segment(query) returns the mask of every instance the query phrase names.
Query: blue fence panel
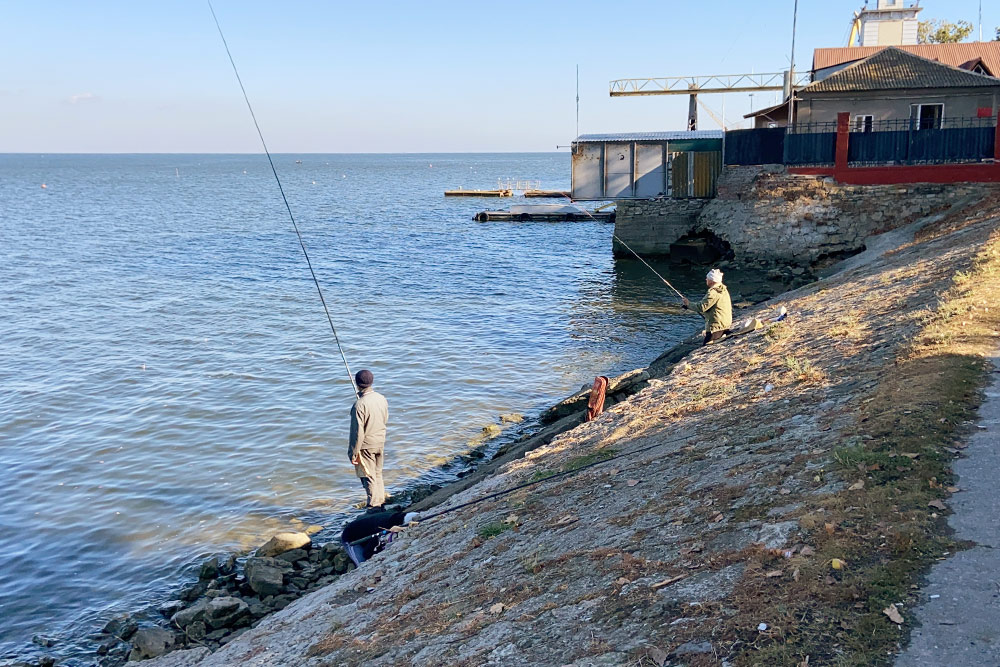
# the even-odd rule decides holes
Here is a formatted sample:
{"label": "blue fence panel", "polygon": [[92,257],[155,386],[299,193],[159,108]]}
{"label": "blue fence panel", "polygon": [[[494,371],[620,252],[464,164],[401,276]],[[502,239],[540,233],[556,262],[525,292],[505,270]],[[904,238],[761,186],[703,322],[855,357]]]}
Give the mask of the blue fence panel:
{"label": "blue fence panel", "polygon": [[746,165],[779,164],[783,163],[783,149],[785,134],[785,128],[759,128],[755,129],[735,130],[726,132],[725,147],[725,165]]}
{"label": "blue fence panel", "polygon": [[992,156],[993,148],[990,140],[993,138],[993,128],[957,128],[955,129],[940,129],[916,130],[912,132],[908,158],[910,162],[943,162],[984,159]]}
{"label": "blue fence panel", "polygon": [[784,143],[784,164],[791,165],[816,165],[831,164],[835,162],[836,139],[836,132],[828,132],[806,133],[791,132],[786,135]]}
{"label": "blue fence panel", "polygon": [[909,141],[909,131],[901,131],[859,132],[852,132],[849,137],[848,152],[848,162],[876,163],[883,163],[906,160]]}

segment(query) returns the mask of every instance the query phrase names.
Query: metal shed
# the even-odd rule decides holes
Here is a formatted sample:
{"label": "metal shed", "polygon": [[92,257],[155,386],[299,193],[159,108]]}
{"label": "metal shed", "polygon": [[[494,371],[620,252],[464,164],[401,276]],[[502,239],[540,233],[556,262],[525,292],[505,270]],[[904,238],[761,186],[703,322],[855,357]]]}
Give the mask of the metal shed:
{"label": "metal shed", "polygon": [[721,169],[723,136],[722,130],[654,132],[580,135],[572,145],[572,199],[577,200],[603,200],[642,199],[660,196],[683,197],[712,197],[715,193],[715,182]]}

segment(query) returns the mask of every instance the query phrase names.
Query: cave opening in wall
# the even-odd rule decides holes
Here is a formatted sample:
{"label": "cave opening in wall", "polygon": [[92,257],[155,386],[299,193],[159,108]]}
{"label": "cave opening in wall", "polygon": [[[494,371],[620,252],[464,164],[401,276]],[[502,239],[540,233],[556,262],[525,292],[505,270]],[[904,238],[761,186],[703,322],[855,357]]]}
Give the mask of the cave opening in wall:
{"label": "cave opening in wall", "polygon": [[719,260],[733,260],[734,252],[728,241],[709,230],[690,231],[669,246],[669,254],[671,261],[679,262],[697,265],[706,265]]}

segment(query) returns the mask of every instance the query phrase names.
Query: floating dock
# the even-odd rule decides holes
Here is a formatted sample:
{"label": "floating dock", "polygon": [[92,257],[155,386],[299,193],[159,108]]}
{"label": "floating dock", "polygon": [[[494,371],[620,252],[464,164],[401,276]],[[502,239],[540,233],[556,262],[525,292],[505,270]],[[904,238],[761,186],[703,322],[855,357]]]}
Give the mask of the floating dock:
{"label": "floating dock", "polygon": [[549,211],[544,212],[481,211],[474,216],[474,220],[481,222],[553,222],[584,221],[615,222],[615,212],[587,212],[582,210],[575,212]]}
{"label": "floating dock", "polygon": [[443,194],[447,197],[463,196],[464,197],[492,197],[496,198],[509,197],[513,196],[513,190],[508,189],[486,190],[481,190],[477,189],[467,190],[462,188],[455,190],[446,190]]}
{"label": "floating dock", "polygon": [[547,190],[531,189],[523,191],[523,196],[526,198],[551,198],[570,199],[570,191]]}

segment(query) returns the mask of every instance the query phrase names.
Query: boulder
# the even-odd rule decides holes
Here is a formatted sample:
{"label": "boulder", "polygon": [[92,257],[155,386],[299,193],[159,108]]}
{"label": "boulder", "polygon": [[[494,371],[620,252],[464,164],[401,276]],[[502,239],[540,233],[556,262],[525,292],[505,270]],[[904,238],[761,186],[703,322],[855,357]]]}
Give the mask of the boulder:
{"label": "boulder", "polygon": [[280,554],[275,558],[291,563],[301,560],[309,560],[309,553],[302,549],[292,549]]}
{"label": "boulder", "polygon": [[158,609],[165,617],[169,618],[179,611],[181,611],[185,606],[185,602],[178,600],[172,600],[162,604]]}
{"label": "boulder", "polygon": [[262,597],[279,593],[284,582],[284,572],[292,567],[289,563],[272,558],[262,557],[247,558],[244,568],[246,579],[251,589]]}
{"label": "boulder", "polygon": [[219,597],[210,601],[205,612],[205,620],[207,625],[214,629],[233,627],[244,624],[249,621],[251,615],[248,604],[240,598],[232,597]]}
{"label": "boulder", "polygon": [[230,554],[220,566],[220,573],[224,575],[231,575],[235,574],[236,570],[237,559],[235,554]]}
{"label": "boulder", "polygon": [[112,619],[106,623],[102,630],[103,633],[115,636],[123,640],[128,640],[138,629],[138,623],[126,614]]}
{"label": "boulder", "polygon": [[248,607],[251,614],[254,619],[259,619],[271,613],[271,609],[259,599],[251,598]]}
{"label": "boulder", "polygon": [[311,538],[305,532],[288,532],[277,534],[261,547],[257,549],[255,556],[264,558],[273,557],[294,549],[303,549],[308,547],[311,543]]}
{"label": "boulder", "polygon": [[158,627],[140,628],[135,634],[132,641],[133,647],[129,657],[130,660],[141,660],[160,656],[172,649],[175,644],[175,637],[173,633]]}
{"label": "boulder", "polygon": [[335,573],[341,574],[347,571],[350,563],[350,559],[344,551],[340,550],[334,555],[332,563]]}
{"label": "boulder", "polygon": [[193,622],[185,628],[185,633],[187,637],[195,641],[200,641],[204,639],[207,633],[207,627],[204,621],[199,620]]}
{"label": "boulder", "polygon": [[216,579],[220,574],[220,568],[217,558],[213,557],[202,563],[199,572],[199,581],[206,581]]}
{"label": "boulder", "polygon": [[207,599],[201,599],[193,605],[177,612],[170,618],[171,622],[178,627],[185,629],[194,622],[204,619],[209,602]]}

